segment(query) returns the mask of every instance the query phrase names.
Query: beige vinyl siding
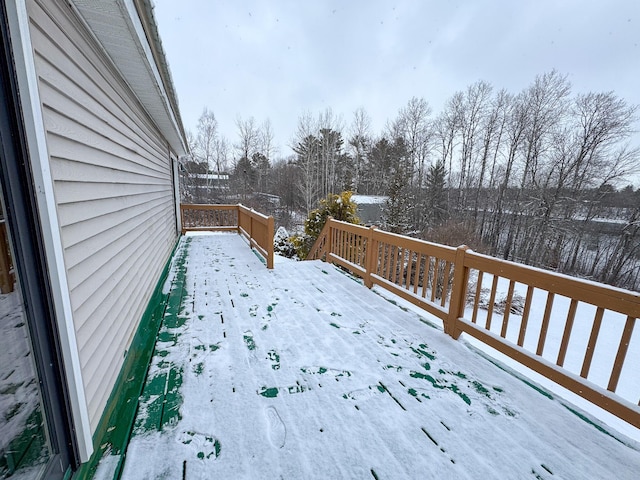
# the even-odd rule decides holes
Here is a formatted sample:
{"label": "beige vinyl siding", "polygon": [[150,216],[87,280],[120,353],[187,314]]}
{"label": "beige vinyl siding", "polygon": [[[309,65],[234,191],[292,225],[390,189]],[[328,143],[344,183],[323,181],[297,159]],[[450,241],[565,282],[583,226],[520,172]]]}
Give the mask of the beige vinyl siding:
{"label": "beige vinyl siding", "polygon": [[30,26],[55,194],[74,322],[92,431],[96,428],[120,369],[127,349],[163,267],[176,240],[176,224],[170,153],[166,142],[125,83],[71,9],[61,0],[31,0],[28,4]]}

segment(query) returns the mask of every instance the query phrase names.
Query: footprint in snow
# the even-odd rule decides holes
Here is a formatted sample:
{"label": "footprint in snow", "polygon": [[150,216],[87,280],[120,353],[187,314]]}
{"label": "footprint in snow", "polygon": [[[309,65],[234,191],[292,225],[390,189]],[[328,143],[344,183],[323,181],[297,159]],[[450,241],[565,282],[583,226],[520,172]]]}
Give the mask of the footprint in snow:
{"label": "footprint in snow", "polygon": [[272,445],[277,448],[283,448],[286,441],[286,428],[277,411],[274,407],[268,407],[265,412],[268,424],[268,429],[267,431],[269,440]]}

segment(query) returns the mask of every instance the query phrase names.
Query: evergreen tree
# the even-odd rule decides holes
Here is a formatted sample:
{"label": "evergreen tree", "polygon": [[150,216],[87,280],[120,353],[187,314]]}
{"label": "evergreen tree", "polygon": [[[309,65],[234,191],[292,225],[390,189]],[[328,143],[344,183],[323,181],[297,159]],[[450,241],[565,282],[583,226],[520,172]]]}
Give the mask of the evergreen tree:
{"label": "evergreen tree", "polygon": [[426,185],[425,206],[425,224],[431,228],[437,227],[443,224],[448,218],[448,212],[447,197],[445,189],[446,173],[445,165],[443,159],[439,159],[429,167],[425,180]]}
{"label": "evergreen tree", "polygon": [[359,224],[360,220],[357,216],[357,206],[351,199],[352,191],[345,191],[339,194],[330,194],[324,199],[320,200],[318,208],[310,212],[304,226],[304,235],[298,235],[291,238],[297,254],[300,259],[305,259],[314,243],[319,236],[329,216],[334,219],[354,224]]}
{"label": "evergreen tree", "polygon": [[257,173],[250,160],[243,156],[236,164],[232,174],[232,181],[235,191],[241,194],[243,201],[246,201],[247,197],[254,191],[257,183]]}
{"label": "evergreen tree", "polygon": [[409,192],[409,178],[401,163],[399,162],[392,168],[392,175],[388,185],[387,196],[383,209],[382,217],[384,229],[392,233],[405,234],[410,230],[410,215],[412,207]]}

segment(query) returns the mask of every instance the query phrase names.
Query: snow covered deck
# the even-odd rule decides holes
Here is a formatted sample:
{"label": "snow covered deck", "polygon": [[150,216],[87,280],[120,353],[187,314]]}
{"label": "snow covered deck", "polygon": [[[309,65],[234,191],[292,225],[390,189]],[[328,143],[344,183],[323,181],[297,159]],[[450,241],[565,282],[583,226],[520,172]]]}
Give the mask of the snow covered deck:
{"label": "snow covered deck", "polygon": [[537,478],[541,479],[636,478],[640,469],[640,447],[634,442],[580,418],[550,394],[514,376],[484,358],[462,341],[455,341],[414,313],[400,308],[333,267],[320,261],[292,262],[280,259],[274,270],[267,270],[237,234],[219,234],[183,237],[177,251],[170,281],[172,301],[181,302],[181,313],[175,318],[166,318],[161,329],[124,464],[122,479],[285,478],[407,479],[412,478]]}

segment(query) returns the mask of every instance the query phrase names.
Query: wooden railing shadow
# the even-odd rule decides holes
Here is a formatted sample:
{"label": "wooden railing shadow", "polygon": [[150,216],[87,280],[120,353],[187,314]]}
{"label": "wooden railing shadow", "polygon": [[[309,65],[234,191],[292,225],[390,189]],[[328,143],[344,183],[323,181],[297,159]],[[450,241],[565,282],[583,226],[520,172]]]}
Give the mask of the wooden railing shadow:
{"label": "wooden railing shadow", "polygon": [[274,265],[274,247],[273,243],[274,231],[274,220],[272,216],[266,216],[244,206],[240,204],[234,205],[183,204],[180,206],[182,231],[183,234],[189,231],[234,231],[239,233],[247,240],[251,248],[255,248],[265,260],[268,269],[272,269]]}
{"label": "wooden railing shadow", "polygon": [[[363,278],[367,288],[377,284],[441,319],[445,333],[456,339],[464,332],[633,425],[640,428],[640,381],[635,380],[640,359],[640,335],[632,336],[640,311],[640,294],[478,254],[463,246],[454,248],[334,220],[330,217],[309,253],[306,260],[322,259],[340,266]],[[628,351],[633,342],[631,357]]]}
{"label": "wooden railing shadow", "polygon": [[6,221],[0,213],[0,292],[3,294],[11,293],[14,289],[15,281],[15,274],[10,252],[6,225]]}

